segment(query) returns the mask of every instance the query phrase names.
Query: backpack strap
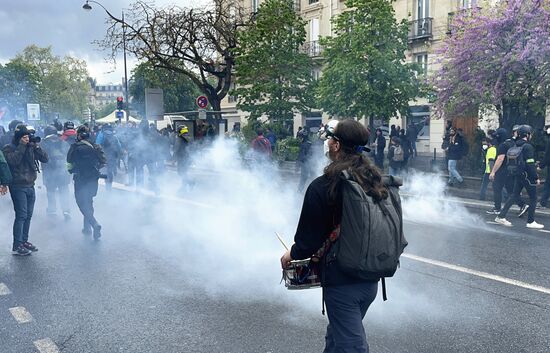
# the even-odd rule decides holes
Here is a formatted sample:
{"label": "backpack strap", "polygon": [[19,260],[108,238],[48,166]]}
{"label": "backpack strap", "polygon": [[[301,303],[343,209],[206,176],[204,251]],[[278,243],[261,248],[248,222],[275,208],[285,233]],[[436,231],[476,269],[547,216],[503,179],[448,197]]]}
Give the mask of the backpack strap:
{"label": "backpack strap", "polygon": [[387,295],[386,290],[385,277],[383,277],[381,278],[382,286],[382,291],[383,301],[387,301]]}

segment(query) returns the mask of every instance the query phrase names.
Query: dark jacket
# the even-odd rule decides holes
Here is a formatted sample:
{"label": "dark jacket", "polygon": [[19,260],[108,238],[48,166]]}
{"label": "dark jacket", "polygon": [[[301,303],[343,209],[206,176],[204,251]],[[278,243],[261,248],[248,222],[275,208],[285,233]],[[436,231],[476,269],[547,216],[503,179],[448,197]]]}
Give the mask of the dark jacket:
{"label": "dark jacket", "polygon": [[5,158],[1,150],[0,151],[0,185],[6,185],[10,184],[12,180],[12,176],[9,167]]}
{"label": "dark jacket", "polygon": [[38,166],[37,162],[48,163],[48,154],[38,146],[30,143],[26,145],[18,143],[17,145],[12,143],[3,147],[3,152],[6,160],[9,166],[12,176],[12,181],[10,185],[18,186],[33,187],[37,178]]}
{"label": "dark jacket", "polygon": [[46,187],[57,185],[66,185],[70,183],[70,178],[66,168],[66,158],[69,148],[69,144],[62,140],[60,136],[55,134],[46,136],[42,141],[41,145],[43,149],[48,155],[49,160],[48,163],[43,165],[43,176]]}
{"label": "dark jacket", "polygon": [[106,163],[105,155],[101,147],[98,145],[93,144],[85,140],[81,140],[71,145],[67,155],[67,160],[69,172],[73,174],[74,181],[97,181],[100,175],[99,171]]}
{"label": "dark jacket", "polygon": [[456,134],[453,141],[453,137],[449,137],[449,143],[448,147],[447,156],[449,160],[460,160],[464,154],[465,144],[464,145],[464,140],[462,136],[458,134]]}
{"label": "dark jacket", "polygon": [[516,146],[522,147],[522,155],[525,162],[525,171],[527,178],[531,184],[534,184],[537,179],[538,179],[538,175],[536,170],[535,157],[535,148],[529,143],[523,139],[519,139],[516,143]]}
{"label": "dark jacket", "polygon": [[550,140],[548,140],[546,146],[543,160],[540,163],[540,168],[550,167]]}
{"label": "dark jacket", "polygon": [[0,148],[1,150],[4,146],[9,144],[13,142],[12,141],[14,137],[14,131],[8,130],[4,135],[0,136]]}

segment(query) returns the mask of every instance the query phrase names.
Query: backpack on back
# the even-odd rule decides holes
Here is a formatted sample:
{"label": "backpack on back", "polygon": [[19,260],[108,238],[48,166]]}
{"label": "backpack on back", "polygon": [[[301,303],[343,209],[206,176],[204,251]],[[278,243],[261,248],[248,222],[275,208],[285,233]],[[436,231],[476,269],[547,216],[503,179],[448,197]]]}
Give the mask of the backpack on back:
{"label": "backpack on back", "polygon": [[254,148],[257,152],[268,154],[272,153],[271,152],[271,149],[270,144],[268,139],[262,136],[255,139]]}
{"label": "backpack on back", "polygon": [[392,160],[396,162],[403,162],[404,160],[404,153],[403,149],[401,145],[397,145],[399,146],[395,146],[393,155]]}
{"label": "backpack on back", "polygon": [[525,160],[523,156],[523,146],[514,145],[508,149],[506,154],[507,162],[507,169],[509,174],[515,176],[521,174],[525,169]]}
{"label": "backpack on back", "polygon": [[384,278],[393,276],[399,265],[399,258],[408,243],[404,237],[401,204],[398,187],[402,185],[400,178],[391,177],[385,178],[384,183],[388,189],[389,197],[376,203],[372,197],[367,195],[360,185],[351,178],[348,172],[344,170],[342,174],[343,182],[343,194],[342,217],[338,239],[334,243],[327,257],[328,262],[335,261],[336,265],[344,272],[354,277],[367,280],[373,280],[382,279],[383,296],[386,301],[385,283]]}

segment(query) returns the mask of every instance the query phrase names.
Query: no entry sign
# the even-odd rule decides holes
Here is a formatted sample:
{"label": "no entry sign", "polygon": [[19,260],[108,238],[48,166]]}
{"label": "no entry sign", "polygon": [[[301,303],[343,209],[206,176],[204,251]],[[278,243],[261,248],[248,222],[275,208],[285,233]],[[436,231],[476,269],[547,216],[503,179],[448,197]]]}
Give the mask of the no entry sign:
{"label": "no entry sign", "polygon": [[202,109],[206,108],[208,104],[208,100],[206,96],[199,96],[198,98],[197,96],[196,102],[197,106]]}

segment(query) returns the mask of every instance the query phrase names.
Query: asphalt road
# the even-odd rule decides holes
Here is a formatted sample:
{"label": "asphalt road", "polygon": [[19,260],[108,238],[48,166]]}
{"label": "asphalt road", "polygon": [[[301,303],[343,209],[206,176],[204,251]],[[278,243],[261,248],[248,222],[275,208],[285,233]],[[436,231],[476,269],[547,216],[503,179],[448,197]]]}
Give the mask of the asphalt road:
{"label": "asphalt road", "polygon": [[[321,314],[320,290],[288,291],[279,282],[278,258],[283,253],[277,240],[263,231],[279,221],[274,210],[262,218],[261,197],[255,205],[246,198],[217,203],[211,197],[190,192],[184,202],[168,194],[159,198],[115,189],[110,198],[102,188],[96,201],[97,217],[103,225],[104,238],[96,242],[80,233],[81,221],[74,208],[72,221],[64,222],[61,217],[46,219],[44,190],[39,190],[31,238],[40,251],[24,258],[10,255],[12,210],[9,197],[0,198],[0,353],[55,352],[151,352],[160,353],[193,352],[307,353],[322,352],[326,319]],[[462,208],[437,210],[437,219],[408,216],[405,231],[410,244],[396,276],[387,282],[389,300],[384,302],[378,297],[364,320],[372,352],[500,352],[550,352],[550,233],[526,230],[519,221],[512,229],[493,225],[489,216],[471,216],[480,210]],[[299,204],[290,202],[291,214],[299,214]],[[19,323],[27,312],[29,322]],[[294,227],[295,218],[287,228]]]}

